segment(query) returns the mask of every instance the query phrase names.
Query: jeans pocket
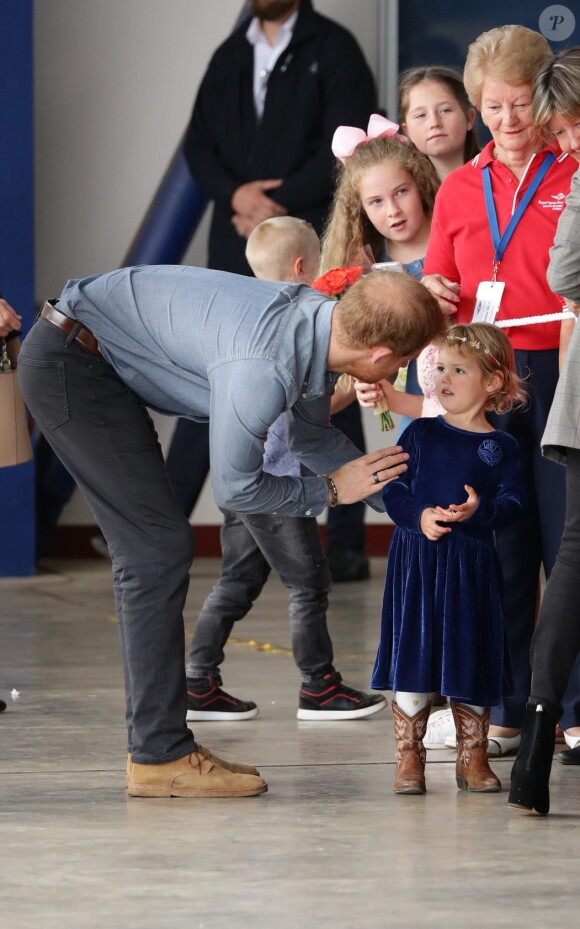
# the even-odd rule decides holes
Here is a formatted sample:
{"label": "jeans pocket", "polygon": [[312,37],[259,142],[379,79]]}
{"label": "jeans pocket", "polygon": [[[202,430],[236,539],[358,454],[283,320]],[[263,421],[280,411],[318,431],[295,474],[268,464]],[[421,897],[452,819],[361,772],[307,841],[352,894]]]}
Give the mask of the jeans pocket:
{"label": "jeans pocket", "polygon": [[18,377],[22,393],[29,409],[41,430],[54,430],[69,420],[69,407],[66,389],[65,366],[63,361],[44,361],[31,358],[21,353],[18,362]]}

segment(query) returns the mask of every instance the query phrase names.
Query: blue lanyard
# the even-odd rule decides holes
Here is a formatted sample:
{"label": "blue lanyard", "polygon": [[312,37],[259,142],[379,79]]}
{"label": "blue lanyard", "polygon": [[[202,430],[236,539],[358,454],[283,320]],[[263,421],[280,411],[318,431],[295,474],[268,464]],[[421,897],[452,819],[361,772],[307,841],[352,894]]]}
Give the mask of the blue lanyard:
{"label": "blue lanyard", "polygon": [[533,197],[554,160],[555,156],[552,152],[548,152],[536,172],[527,190],[519,204],[503,234],[500,236],[496,210],[492,192],[489,165],[483,167],[483,186],[487,213],[494,249],[494,261],[497,265],[501,260],[508,244],[525,210]]}

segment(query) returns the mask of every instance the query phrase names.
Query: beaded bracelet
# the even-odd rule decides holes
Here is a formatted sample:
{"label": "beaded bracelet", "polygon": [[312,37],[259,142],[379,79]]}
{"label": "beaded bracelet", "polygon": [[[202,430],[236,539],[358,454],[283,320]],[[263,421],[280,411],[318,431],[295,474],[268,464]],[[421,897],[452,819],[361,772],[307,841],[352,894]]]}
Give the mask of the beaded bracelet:
{"label": "beaded bracelet", "polygon": [[338,493],[336,485],[333,479],[328,475],[322,475],[322,476],[326,482],[330,495],[330,501],[328,506],[332,508],[338,505]]}

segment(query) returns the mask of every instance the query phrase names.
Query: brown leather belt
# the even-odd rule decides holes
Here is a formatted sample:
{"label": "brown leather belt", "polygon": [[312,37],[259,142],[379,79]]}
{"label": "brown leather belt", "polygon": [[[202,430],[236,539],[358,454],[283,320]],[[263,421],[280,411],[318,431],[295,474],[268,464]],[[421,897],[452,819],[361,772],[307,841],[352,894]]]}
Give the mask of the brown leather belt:
{"label": "brown leather belt", "polygon": [[77,329],[74,339],[78,342],[92,354],[98,358],[102,358],[99,348],[98,341],[90,330],[76,320],[69,317],[63,313],[47,301],[43,304],[39,315],[66,333],[70,333]]}

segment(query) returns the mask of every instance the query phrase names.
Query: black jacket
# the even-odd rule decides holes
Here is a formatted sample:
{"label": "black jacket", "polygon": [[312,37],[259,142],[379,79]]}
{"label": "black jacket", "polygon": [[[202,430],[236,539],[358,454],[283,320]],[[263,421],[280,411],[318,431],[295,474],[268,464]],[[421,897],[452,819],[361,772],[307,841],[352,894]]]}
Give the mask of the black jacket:
{"label": "black jacket", "polygon": [[282,177],[285,183],[268,194],[287,208],[289,214],[309,220],[320,233],[332,197],[335,160],[329,147],[335,128],[342,124],[366,127],[369,115],[376,109],[376,93],[373,77],[356,41],[345,28],[313,11],[311,0],[302,0],[292,39],[279,58],[269,78],[263,117],[258,123],[253,100],[253,48],[246,38],[247,20],[215,51],[199,89],[184,144],[185,154],[192,174],[208,198],[215,201],[209,243],[208,267],[250,274],[244,255],[246,240],[238,236],[230,221],[232,213],[230,203],[234,191],[246,181]]}

